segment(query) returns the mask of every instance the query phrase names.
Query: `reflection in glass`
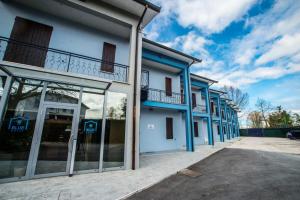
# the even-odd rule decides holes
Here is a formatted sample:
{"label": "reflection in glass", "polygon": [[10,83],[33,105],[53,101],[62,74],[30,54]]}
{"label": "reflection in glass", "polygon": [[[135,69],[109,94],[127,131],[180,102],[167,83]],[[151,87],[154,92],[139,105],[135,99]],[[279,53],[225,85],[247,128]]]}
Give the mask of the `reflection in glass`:
{"label": "reflection in glass", "polygon": [[124,152],[125,134],[126,112],[126,107],[127,101],[126,94],[109,92],[108,94],[107,101],[106,121],[105,134],[104,147],[103,164],[103,168],[119,167],[124,166]]}
{"label": "reflection in glass", "polygon": [[66,172],[66,169],[68,160],[69,144],[69,140],[71,135],[72,127],[72,123],[74,110],[70,109],[51,108],[47,108],[46,111],[41,140],[40,144],[38,157],[36,167],[35,174],[42,174],[62,172]]}
{"label": "reflection in glass", "polygon": [[5,84],[7,77],[5,76],[0,76],[0,101],[2,98],[3,92]]}
{"label": "reflection in glass", "polygon": [[77,144],[75,161],[75,165],[74,167],[75,171],[84,170],[97,169],[99,168],[100,146],[102,125],[103,111],[103,105],[104,97],[103,95],[83,92],[82,96],[82,100],[79,125],[78,132]]}
{"label": "reflection in glass", "polygon": [[26,172],[26,169],[30,151],[31,144],[35,126],[37,114],[39,106],[41,94],[43,86],[43,82],[26,79],[18,79],[21,81],[14,81],[10,90],[8,98],[8,103],[0,132],[0,178],[19,177],[24,176]]}
{"label": "reflection in glass", "polygon": [[76,86],[58,83],[49,83],[47,86],[46,94],[45,97],[45,101],[57,102],[62,103],[66,103],[77,104],[78,102],[80,90],[80,87]]}

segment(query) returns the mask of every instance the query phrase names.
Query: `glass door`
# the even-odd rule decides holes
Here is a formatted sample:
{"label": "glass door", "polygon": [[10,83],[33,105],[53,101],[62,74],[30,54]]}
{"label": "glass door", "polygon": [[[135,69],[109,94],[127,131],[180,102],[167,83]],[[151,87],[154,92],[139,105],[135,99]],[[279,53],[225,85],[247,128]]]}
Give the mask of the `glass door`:
{"label": "glass door", "polygon": [[34,176],[43,176],[49,174],[53,175],[64,174],[68,174],[70,169],[72,153],[72,149],[75,141],[75,132],[76,122],[77,106],[68,105],[53,103],[44,104],[43,108],[41,121],[40,126],[38,133],[39,142],[36,148],[37,155],[36,156],[35,169]]}

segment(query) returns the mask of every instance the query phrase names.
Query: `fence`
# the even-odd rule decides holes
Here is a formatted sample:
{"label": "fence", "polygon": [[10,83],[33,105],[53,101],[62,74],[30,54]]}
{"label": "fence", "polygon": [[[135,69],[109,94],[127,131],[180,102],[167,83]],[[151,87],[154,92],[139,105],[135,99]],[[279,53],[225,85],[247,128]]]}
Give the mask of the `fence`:
{"label": "fence", "polygon": [[291,132],[296,138],[300,138],[300,126],[296,127],[282,128],[256,128],[240,129],[240,134],[241,136],[258,137],[276,137],[285,138],[287,133],[287,132]]}

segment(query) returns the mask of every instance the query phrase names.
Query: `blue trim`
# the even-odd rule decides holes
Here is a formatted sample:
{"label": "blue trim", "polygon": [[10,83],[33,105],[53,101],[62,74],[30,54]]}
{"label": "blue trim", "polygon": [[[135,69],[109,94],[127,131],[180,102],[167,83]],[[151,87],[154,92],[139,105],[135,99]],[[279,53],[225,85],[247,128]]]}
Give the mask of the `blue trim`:
{"label": "blue trim", "polygon": [[145,106],[154,107],[164,108],[171,109],[180,110],[184,110],[184,111],[188,110],[188,105],[182,104],[183,105],[175,104],[171,104],[159,102],[153,101],[147,101],[143,102],[144,107]]}
{"label": "blue trim", "polygon": [[208,119],[209,115],[210,114],[205,113],[193,112],[193,116],[198,117],[204,117],[202,118],[207,117]]}
{"label": "blue trim", "polygon": [[168,56],[151,51],[143,48],[142,54],[142,58],[156,62],[163,64],[168,65],[175,68],[183,70],[189,66],[188,63],[180,61],[180,60],[175,59]]}
{"label": "blue trim", "polygon": [[208,139],[209,145],[213,145],[213,135],[212,126],[211,113],[210,104],[209,93],[209,89],[207,88],[205,88],[205,93],[207,110],[209,114],[208,115],[207,125],[208,127]]}
{"label": "blue trim", "polygon": [[188,104],[188,109],[186,115],[185,114],[186,120],[186,143],[187,151],[194,151],[194,127],[192,113],[192,104],[190,96],[191,96],[190,78],[189,74],[190,76],[189,68],[185,68],[187,69],[183,70],[183,80],[184,86],[183,84],[184,90],[184,94],[185,102],[189,103]]}
{"label": "blue trim", "polygon": [[209,84],[204,82],[192,80],[191,83],[192,86],[201,87],[208,88],[209,86],[207,85]]}

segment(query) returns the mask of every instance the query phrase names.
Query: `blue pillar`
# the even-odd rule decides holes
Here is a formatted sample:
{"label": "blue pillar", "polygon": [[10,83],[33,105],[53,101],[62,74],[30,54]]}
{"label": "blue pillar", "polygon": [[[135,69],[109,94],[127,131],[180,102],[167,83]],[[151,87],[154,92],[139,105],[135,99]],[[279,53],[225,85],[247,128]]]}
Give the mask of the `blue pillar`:
{"label": "blue pillar", "polygon": [[194,151],[194,130],[193,125],[192,108],[192,104],[190,96],[191,96],[190,76],[189,68],[188,67],[183,70],[184,94],[184,101],[188,106],[188,110],[187,108],[185,116],[186,120],[186,150],[189,151]]}
{"label": "blue pillar", "polygon": [[207,119],[208,133],[208,139],[209,145],[214,145],[213,137],[212,126],[212,120],[211,122],[212,115],[210,107],[210,98],[208,86],[206,89],[205,87],[206,101],[206,107],[208,115]]}
{"label": "blue pillar", "polygon": [[218,95],[217,100],[218,106],[219,120],[219,125],[220,139],[221,142],[224,142],[224,137],[222,123],[221,108],[220,95]]}

